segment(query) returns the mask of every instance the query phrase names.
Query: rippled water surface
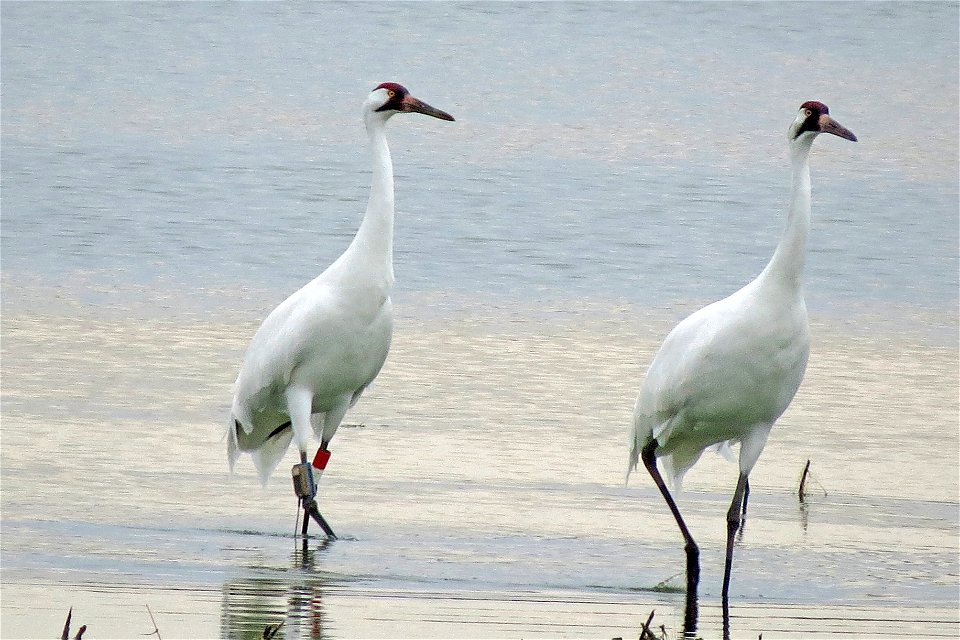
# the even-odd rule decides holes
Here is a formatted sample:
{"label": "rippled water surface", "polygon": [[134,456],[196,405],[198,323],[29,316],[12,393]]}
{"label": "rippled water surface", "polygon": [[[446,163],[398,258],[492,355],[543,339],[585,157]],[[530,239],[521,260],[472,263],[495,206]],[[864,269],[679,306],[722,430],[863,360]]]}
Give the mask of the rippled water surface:
{"label": "rippled water surface", "polygon": [[[956,3],[682,4],[68,4],[2,3],[2,211],[1,636],[57,637],[68,608],[93,638],[136,637],[153,631],[148,605],[164,638],[260,638],[266,625],[283,623],[282,637],[636,637],[651,610],[672,636],[681,622],[683,553],[679,533],[654,487],[642,473],[623,486],[627,428],[638,383],[663,336],[686,313],[739,287],[762,269],[779,237],[789,180],[783,133],[802,100],[822,99],[861,142],[821,139],[813,151],[814,206],[806,278],[814,341],[806,379],[752,474],[749,518],[736,552],[731,598],[733,637],[956,637],[958,632],[957,93]],[[403,81],[415,95],[456,115],[456,123],[397,117],[389,125],[397,180],[395,338],[387,365],[338,433],[321,487],[321,508],[342,539],[303,549],[293,537],[295,504],[284,468],[262,489],[247,458],[228,474],[222,430],[243,349],[265,313],[334,258],[356,230],[370,175],[358,104],[372,87],[385,80]],[[718,637],[725,516],[736,467],[710,454],[689,474],[679,504],[702,548],[701,633]],[[800,473],[809,458],[815,481],[804,504],[795,496]]]}

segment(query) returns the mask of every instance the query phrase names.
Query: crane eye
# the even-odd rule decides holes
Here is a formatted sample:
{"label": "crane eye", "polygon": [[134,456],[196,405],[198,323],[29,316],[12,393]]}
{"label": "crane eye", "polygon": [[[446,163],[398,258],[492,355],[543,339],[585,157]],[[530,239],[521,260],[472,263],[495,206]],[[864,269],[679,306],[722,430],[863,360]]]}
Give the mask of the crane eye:
{"label": "crane eye", "polygon": [[395,97],[396,93],[392,90],[388,90],[388,96],[391,98]]}
{"label": "crane eye", "polygon": [[808,117],[812,116],[813,114],[812,110],[808,109],[805,109],[805,116]]}

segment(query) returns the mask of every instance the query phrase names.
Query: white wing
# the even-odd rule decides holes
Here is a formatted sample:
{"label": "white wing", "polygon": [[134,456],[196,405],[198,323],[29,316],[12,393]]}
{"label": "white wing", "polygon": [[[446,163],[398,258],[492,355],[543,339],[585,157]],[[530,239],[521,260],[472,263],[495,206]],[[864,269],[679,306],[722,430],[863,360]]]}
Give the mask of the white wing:
{"label": "white wing", "polygon": [[758,280],[732,295],[701,309],[676,326],[668,335],[649,368],[635,406],[629,469],[636,467],[642,449],[655,437],[666,474],[675,487],[707,447],[720,443],[741,442],[757,425],[771,425],[788,406],[802,379],[809,350],[809,337],[803,299],[784,299],[766,294],[761,297]]}
{"label": "white wing", "polygon": [[[233,442],[228,455],[232,464],[241,451],[255,451],[261,448],[289,418],[284,391],[293,382],[313,392],[313,413],[323,414],[343,403],[354,401],[379,372],[389,352],[392,330],[391,304],[385,288],[355,282],[353,287],[335,286],[325,273],[293,294],[268,315],[251,341],[235,385],[231,425]],[[273,455],[260,454],[269,459],[256,463],[262,474],[268,465],[267,476],[289,445],[288,434],[285,443],[274,443],[280,453]],[[314,422],[315,431],[323,424],[321,415]]]}

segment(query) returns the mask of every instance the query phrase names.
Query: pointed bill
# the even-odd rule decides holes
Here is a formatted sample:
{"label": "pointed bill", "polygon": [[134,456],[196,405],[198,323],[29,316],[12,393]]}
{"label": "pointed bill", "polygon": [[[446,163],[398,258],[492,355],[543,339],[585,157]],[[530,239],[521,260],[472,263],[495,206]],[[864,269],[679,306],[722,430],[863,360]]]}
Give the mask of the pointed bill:
{"label": "pointed bill", "polygon": [[819,119],[819,123],[820,131],[824,133],[829,133],[851,141],[857,142],[857,137],[852,132],[840,124],[827,114],[822,114]]}
{"label": "pointed bill", "polygon": [[403,98],[401,103],[402,111],[407,112],[415,112],[430,116],[443,120],[450,121],[454,121],[454,118],[449,114],[441,110],[437,109],[414,97],[409,94]]}

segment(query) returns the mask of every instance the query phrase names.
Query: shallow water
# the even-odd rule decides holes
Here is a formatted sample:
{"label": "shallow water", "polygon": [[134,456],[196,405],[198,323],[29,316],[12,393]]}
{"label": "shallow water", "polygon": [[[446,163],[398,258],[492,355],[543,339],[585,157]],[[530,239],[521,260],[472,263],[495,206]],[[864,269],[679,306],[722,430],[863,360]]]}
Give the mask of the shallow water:
{"label": "shallow water", "polygon": [[[662,580],[679,581],[683,554],[671,518],[645,477],[622,486],[624,432],[635,380],[654,347],[628,308],[583,311],[575,318],[541,321],[466,316],[424,322],[402,316],[392,356],[379,380],[338,436],[320,496],[325,514],[344,539],[302,555],[293,537],[295,506],[283,473],[261,490],[248,459],[229,477],[217,420],[229,396],[231,368],[251,328],[196,317],[162,321],[96,320],[78,306],[69,317],[12,313],[4,318],[5,401],[4,406],[4,636],[33,635],[41,618],[54,627],[70,603],[105,637],[149,631],[144,605],[149,603],[166,636],[229,636],[286,619],[288,637],[311,637],[313,624],[327,637],[624,635],[637,630],[651,608],[672,628],[683,596],[649,591]],[[744,632],[844,633],[934,635],[956,623],[956,505],[955,434],[943,434],[957,405],[950,392],[956,373],[955,353],[919,342],[866,339],[818,326],[820,339],[803,390],[780,423],[754,473],[747,529],[736,554],[734,629]],[[680,505],[703,547],[702,624],[707,629],[717,618],[725,512],[736,470],[719,457],[707,457],[691,472]],[[803,506],[794,493],[805,459],[812,458],[816,483]],[[885,446],[905,427],[913,437],[894,448]],[[852,394],[849,384],[866,378],[871,384]]]}
{"label": "shallow water", "polygon": [[[663,335],[685,314],[745,283],[763,267],[779,235],[789,179],[782,135],[800,101],[819,98],[861,141],[818,140],[813,159],[814,213],[806,280],[814,343],[805,381],[754,470],[747,526],[736,552],[731,598],[733,637],[956,637],[958,629],[958,362],[957,5],[948,3],[818,4],[624,4],[198,5],[2,3],[2,421],[0,425],[0,637],[50,637],[60,632],[68,607],[93,638],[134,637],[152,631],[148,604],[164,637],[261,637],[264,625],[284,622],[283,637],[635,637],[651,611],[672,635],[681,623],[683,554],[678,532],[654,487],[641,473],[623,485],[626,434],[637,386]],[[247,458],[228,474],[223,433],[232,384],[246,343],[266,312],[338,254],[356,228],[370,174],[357,107],[367,91],[383,80],[402,80],[417,96],[456,115],[458,123],[395,118],[390,133],[397,174],[396,332],[387,366],[339,431],[321,488],[321,508],[342,539],[304,552],[293,537],[295,505],[284,468],[262,489]],[[725,519],[736,467],[709,454],[688,475],[680,506],[702,549],[700,632],[718,636]],[[804,504],[795,495],[807,459],[816,479]]]}

